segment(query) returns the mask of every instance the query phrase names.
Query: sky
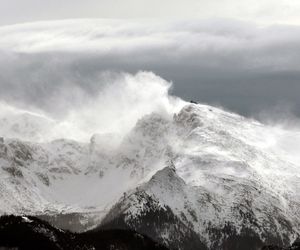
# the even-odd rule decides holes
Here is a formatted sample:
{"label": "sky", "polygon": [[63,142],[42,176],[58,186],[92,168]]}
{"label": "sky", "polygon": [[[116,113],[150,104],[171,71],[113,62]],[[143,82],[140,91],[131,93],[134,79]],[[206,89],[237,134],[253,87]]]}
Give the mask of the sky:
{"label": "sky", "polygon": [[141,71],[151,72],[173,84],[170,93],[186,100],[191,100],[223,107],[246,116],[263,117],[267,114],[282,118],[293,116],[300,117],[300,23],[300,3],[291,0],[287,1],[268,0],[254,1],[238,1],[234,0],[214,1],[193,0],[179,1],[146,1],[142,0],[102,1],[89,0],[43,1],[33,0],[19,1],[15,0],[7,1],[0,0],[0,77],[0,100],[18,105],[24,108],[39,108],[56,116],[94,96],[108,79],[103,80],[103,72],[126,72],[134,75]]}
{"label": "sky", "polygon": [[63,1],[57,0],[46,1],[36,0],[0,0],[0,25],[47,20],[83,18],[110,18],[114,19],[123,18],[178,18],[182,19],[201,18],[227,18],[245,20],[271,24],[275,23],[300,24],[300,18],[299,14],[300,8],[300,2],[296,0],[221,0],[163,0],[84,0],[67,0]]}

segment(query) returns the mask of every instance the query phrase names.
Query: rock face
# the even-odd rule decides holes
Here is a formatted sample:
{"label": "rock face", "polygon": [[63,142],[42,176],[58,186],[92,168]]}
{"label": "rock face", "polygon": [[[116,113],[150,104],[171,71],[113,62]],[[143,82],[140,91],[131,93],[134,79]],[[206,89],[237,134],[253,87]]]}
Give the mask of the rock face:
{"label": "rock face", "polygon": [[266,245],[290,246],[300,233],[300,164],[286,149],[288,142],[287,138],[293,138],[293,132],[278,128],[273,128],[228,112],[205,105],[189,104],[176,114],[149,114],[141,118],[130,132],[121,138],[115,135],[94,135],[90,143],[82,143],[63,139],[44,143],[28,142],[6,138],[0,145],[0,214],[28,214],[38,216],[60,227],[81,232],[92,228],[129,229],[142,233],[172,249],[258,249]]}
{"label": "rock face", "polygon": [[27,249],[45,249],[54,250],[62,249],[67,250],[82,249],[109,250],[113,249],[124,250],[138,250],[142,249],[157,250],[166,250],[168,249],[154,242],[147,237],[132,231],[119,230],[101,231],[92,231],[79,234],[75,234],[58,229],[43,221],[33,217],[4,216],[0,218],[0,249],[18,249],[22,250]]}

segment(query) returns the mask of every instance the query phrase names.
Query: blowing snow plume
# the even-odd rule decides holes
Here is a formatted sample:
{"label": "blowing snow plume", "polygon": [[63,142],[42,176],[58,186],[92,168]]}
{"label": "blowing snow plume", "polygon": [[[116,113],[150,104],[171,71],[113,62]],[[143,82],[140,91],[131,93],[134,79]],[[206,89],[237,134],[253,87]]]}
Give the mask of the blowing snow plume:
{"label": "blowing snow plume", "polygon": [[171,84],[152,73],[142,72],[132,75],[124,73],[112,73],[106,72],[98,75],[97,80],[100,86],[93,95],[87,95],[83,90],[77,89],[75,95],[73,86],[58,88],[54,94],[49,94],[48,99],[48,104],[53,111],[60,108],[68,99],[67,110],[64,106],[64,113],[57,117],[48,112],[43,111],[35,112],[14,107],[8,104],[2,103],[1,108],[0,121],[1,125],[0,134],[10,137],[34,141],[44,141],[62,138],[67,138],[82,141],[88,141],[91,136],[96,133],[117,133],[122,137],[134,126],[138,119],[153,112],[159,113],[165,116],[169,117],[183,106],[185,102],[168,94]]}

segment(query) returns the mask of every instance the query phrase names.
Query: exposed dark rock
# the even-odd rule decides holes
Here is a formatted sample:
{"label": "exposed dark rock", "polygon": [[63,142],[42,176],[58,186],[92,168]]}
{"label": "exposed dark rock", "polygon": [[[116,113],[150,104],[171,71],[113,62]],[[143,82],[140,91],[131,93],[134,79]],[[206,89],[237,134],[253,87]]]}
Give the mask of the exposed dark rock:
{"label": "exposed dark rock", "polygon": [[44,185],[49,186],[50,185],[50,181],[48,176],[44,174],[37,172],[36,174],[37,176]]}
{"label": "exposed dark rock", "polygon": [[14,177],[23,178],[23,174],[21,170],[16,167],[10,166],[12,167],[2,167],[3,171],[4,170],[10,174]]}

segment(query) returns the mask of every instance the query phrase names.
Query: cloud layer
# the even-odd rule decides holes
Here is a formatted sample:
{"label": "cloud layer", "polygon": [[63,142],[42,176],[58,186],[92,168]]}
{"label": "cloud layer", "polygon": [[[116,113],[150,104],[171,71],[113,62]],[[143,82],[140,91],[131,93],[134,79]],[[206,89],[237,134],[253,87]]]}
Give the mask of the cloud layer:
{"label": "cloud layer", "polygon": [[63,1],[55,0],[50,1],[28,0],[24,1],[16,0],[0,0],[0,25],[41,20],[51,20],[71,18],[167,18],[229,18],[233,18],[241,20],[254,20],[261,23],[289,23],[300,24],[299,14],[300,6],[299,1],[295,0],[254,0],[250,1],[244,0],[209,0],[166,0],[162,1],[156,0],[126,0],[120,1],[100,0],[85,0],[84,4],[79,0],[67,0]]}
{"label": "cloud layer", "polygon": [[25,108],[40,109],[55,116],[65,115],[69,109],[82,103],[87,99],[96,97],[104,82],[102,73],[107,71],[136,73],[141,70],[151,71],[169,81],[174,83],[173,94],[184,98],[226,107],[245,115],[256,115],[264,110],[283,105],[300,116],[300,67],[300,27],[292,26],[277,26],[261,27],[248,23],[229,20],[187,21],[175,22],[159,22],[107,20],[70,20],[9,26],[0,28],[0,100]]}

